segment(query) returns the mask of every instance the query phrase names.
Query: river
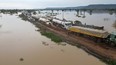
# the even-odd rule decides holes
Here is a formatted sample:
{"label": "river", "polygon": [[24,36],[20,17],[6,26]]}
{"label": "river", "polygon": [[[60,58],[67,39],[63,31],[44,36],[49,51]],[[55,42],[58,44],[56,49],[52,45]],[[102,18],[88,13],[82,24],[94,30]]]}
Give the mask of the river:
{"label": "river", "polygon": [[[38,28],[37,28],[32,24],[30,22],[21,20],[16,14],[12,15],[6,14],[2,14],[1,13],[2,17],[0,17],[0,50],[0,65],[107,65],[101,61],[97,58],[91,55],[90,55],[81,49],[74,46],[72,46],[64,42],[61,43],[66,44],[65,46],[63,45],[59,45],[56,43],[52,41],[48,38],[44,36],[41,35],[40,32],[36,31]],[[47,45],[43,44],[46,43]]]}

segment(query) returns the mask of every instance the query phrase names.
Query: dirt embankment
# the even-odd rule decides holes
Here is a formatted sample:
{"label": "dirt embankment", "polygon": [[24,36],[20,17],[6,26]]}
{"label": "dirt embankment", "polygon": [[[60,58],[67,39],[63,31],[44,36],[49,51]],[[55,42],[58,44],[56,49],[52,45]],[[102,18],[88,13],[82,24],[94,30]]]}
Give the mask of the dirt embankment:
{"label": "dirt embankment", "polygon": [[116,48],[112,48],[105,45],[99,45],[103,43],[99,43],[99,44],[94,42],[94,41],[88,39],[83,37],[78,36],[71,34],[67,34],[67,31],[66,31],[54,26],[54,27],[49,26],[41,24],[42,23],[36,23],[37,28],[39,25],[39,27],[44,29],[44,31],[50,31],[58,35],[67,42],[73,45],[78,46],[79,46],[87,52],[88,52],[95,56],[99,57],[99,58],[108,60],[111,59],[116,60]]}
{"label": "dirt embankment", "polygon": [[104,45],[100,45],[103,43],[97,43],[93,41],[83,37],[77,36],[72,34],[68,34],[67,31],[55,26],[50,26],[46,25],[43,23],[39,21],[40,22],[36,21],[28,20],[37,27],[45,31],[48,31],[53,33],[59,36],[65,41],[72,45],[80,47],[86,51],[87,52],[99,58],[107,61],[112,60],[116,60],[116,48],[112,48],[108,46]]}

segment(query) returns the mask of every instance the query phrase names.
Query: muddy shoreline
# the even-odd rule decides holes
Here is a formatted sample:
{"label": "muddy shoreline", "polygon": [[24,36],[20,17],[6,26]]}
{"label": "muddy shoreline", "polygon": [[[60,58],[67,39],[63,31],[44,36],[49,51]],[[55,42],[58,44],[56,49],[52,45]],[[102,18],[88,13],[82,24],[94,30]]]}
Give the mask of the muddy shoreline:
{"label": "muddy shoreline", "polygon": [[[61,36],[61,37],[63,39],[64,42],[67,42],[69,44],[73,45],[73,46],[76,46],[76,47],[83,49],[85,51],[90,54],[93,55],[96,57],[100,58],[100,59],[107,59],[107,60],[112,58],[109,58],[105,56],[102,56],[99,54],[95,52],[94,52],[94,50],[91,49],[90,48],[78,42],[78,41],[73,41],[73,40],[66,38],[69,37],[69,36],[66,37],[66,36],[63,36],[64,35],[58,34],[58,31],[57,30],[55,30],[54,29],[52,30],[48,28],[49,28],[42,24],[41,23],[38,23],[38,25],[37,26],[41,26],[39,28],[42,27],[42,29],[41,30],[45,32],[51,32],[54,33],[55,35],[57,35],[57,36]],[[43,30],[42,29],[43,29]],[[67,34],[66,34],[67,35]]]}
{"label": "muddy shoreline", "polygon": [[85,38],[76,36],[71,34],[66,34],[68,33],[64,30],[60,29],[56,27],[52,27],[43,23],[39,21],[36,21],[28,20],[38,28],[41,29],[39,31],[51,32],[55,34],[56,35],[60,36],[63,40],[63,41],[68,43],[74,46],[76,46],[82,49],[88,53],[102,60],[103,61],[107,62],[106,63],[110,61],[116,61],[116,51],[115,53],[116,49],[116,48],[112,48],[107,46],[101,45],[99,45],[103,43],[99,43],[99,44],[94,42],[91,40],[89,40]]}

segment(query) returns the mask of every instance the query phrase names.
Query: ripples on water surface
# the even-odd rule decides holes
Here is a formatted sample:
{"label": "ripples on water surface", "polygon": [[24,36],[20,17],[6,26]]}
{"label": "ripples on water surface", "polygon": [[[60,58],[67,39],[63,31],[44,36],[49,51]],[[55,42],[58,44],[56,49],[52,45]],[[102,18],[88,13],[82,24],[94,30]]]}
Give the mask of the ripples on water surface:
{"label": "ripples on water surface", "polygon": [[[90,55],[84,51],[74,46],[72,46],[64,42],[61,43],[66,44],[66,46],[58,45],[54,42],[53,42],[49,39],[41,35],[40,32],[35,31],[38,29],[36,27],[27,21],[24,21],[19,18],[17,17],[19,16],[11,15],[2,15],[2,17],[0,17],[0,26],[1,24],[0,33],[0,65],[106,65],[98,59]],[[43,42],[47,44],[48,45],[43,44]],[[21,60],[22,59],[24,60]]]}

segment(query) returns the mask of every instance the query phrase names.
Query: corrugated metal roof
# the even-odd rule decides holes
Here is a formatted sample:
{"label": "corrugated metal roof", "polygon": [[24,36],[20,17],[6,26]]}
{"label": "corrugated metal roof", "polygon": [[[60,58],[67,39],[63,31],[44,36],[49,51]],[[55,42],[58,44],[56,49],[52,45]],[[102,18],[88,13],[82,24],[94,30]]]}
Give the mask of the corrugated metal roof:
{"label": "corrugated metal roof", "polygon": [[72,31],[84,34],[97,37],[103,38],[107,38],[107,37],[109,34],[107,31],[95,29],[88,28],[77,26],[72,26],[68,29],[71,31]]}
{"label": "corrugated metal roof", "polygon": [[71,26],[73,27],[82,29],[92,31],[102,33],[104,33],[108,31],[102,30],[101,30],[89,28],[77,26]]}

